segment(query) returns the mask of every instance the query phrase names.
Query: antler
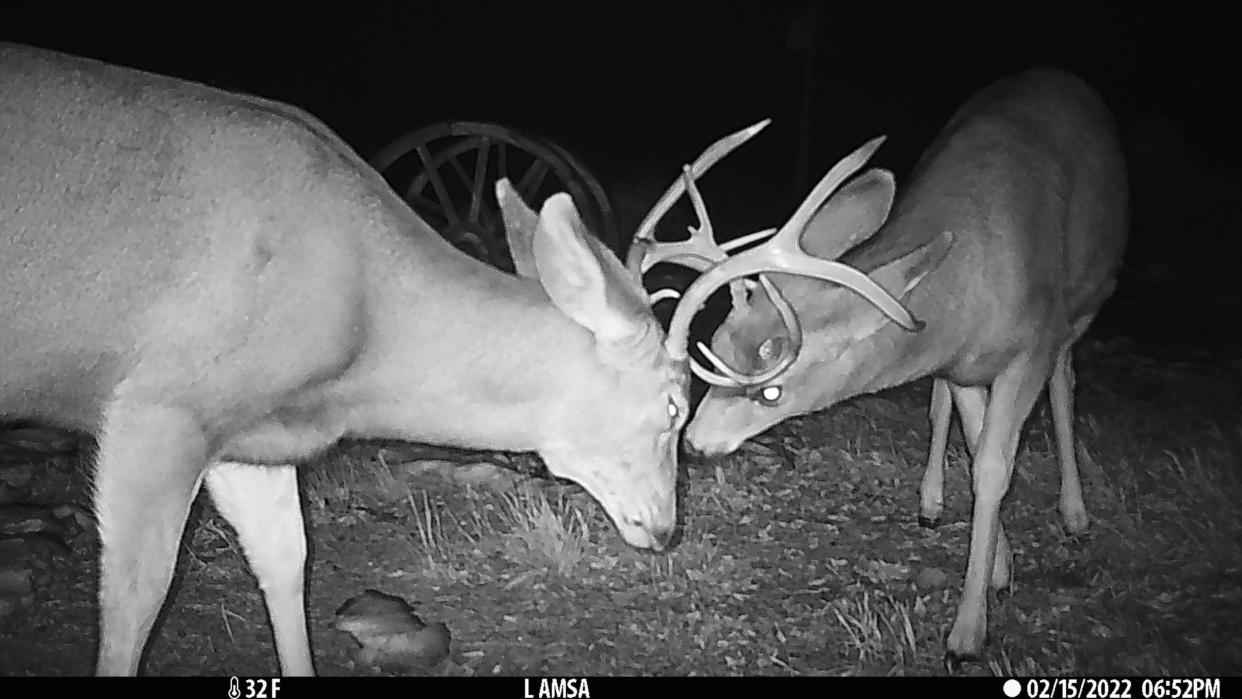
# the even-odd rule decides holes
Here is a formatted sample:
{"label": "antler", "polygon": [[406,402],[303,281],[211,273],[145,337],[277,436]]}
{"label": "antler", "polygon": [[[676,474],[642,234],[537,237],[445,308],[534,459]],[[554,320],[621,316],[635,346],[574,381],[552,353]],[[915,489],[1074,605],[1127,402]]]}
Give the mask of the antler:
{"label": "antler", "polygon": [[[766,119],[720,139],[705,149],[691,165],[683,165],[682,175],[674,181],[645,217],[637,231],[627,255],[627,268],[639,279],[655,265],[664,262],[678,263],[702,273],[717,263],[727,259],[730,251],[774,234],[775,228],[761,231],[721,244],[716,242],[710,218],[695,181],[723,158],[769,125],[772,119]],[[681,241],[671,242],[660,242],[655,239],[655,227],[676,203],[683,193],[689,195],[699,225],[688,227],[689,237]],[[667,288],[650,293],[650,300],[653,304],[664,299],[679,299],[682,294],[675,289]],[[745,302],[745,282],[730,283],[734,306]]]}
{"label": "antler", "polygon": [[[627,267],[639,277],[658,262],[675,261],[702,272],[715,263],[727,259],[727,248],[721,248],[715,241],[711,222],[694,182],[725,156],[744,143],[770,124],[771,119],[766,119],[720,139],[704,150],[692,165],[684,166],[682,175],[676,179],[648,213],[637,230],[627,256]],[[683,194],[688,192],[699,221],[699,228],[690,228],[690,239],[673,243],[658,243],[655,239],[655,227]]]}
{"label": "antler", "polygon": [[[885,139],[881,136],[868,142],[835,165],[816,186],[788,221],[764,244],[725,259],[719,259],[692,283],[680,300],[670,324],[666,347],[674,359],[687,359],[690,321],[713,291],[725,284],[749,275],[765,272],[779,272],[821,279],[843,285],[867,299],[895,322],[908,330],[918,330],[922,326],[894,297],[859,270],[841,263],[812,256],[802,250],[799,239],[810,218],[847,178],[863,166]],[[786,299],[766,277],[761,275],[760,280],[788,331],[790,340],[773,365],[757,374],[744,374],[730,367],[701,342],[698,346],[718,371],[707,370],[691,360],[694,373],[707,382],[725,386],[754,385],[768,381],[785,371],[796,359],[801,348],[802,334],[796,315]]]}

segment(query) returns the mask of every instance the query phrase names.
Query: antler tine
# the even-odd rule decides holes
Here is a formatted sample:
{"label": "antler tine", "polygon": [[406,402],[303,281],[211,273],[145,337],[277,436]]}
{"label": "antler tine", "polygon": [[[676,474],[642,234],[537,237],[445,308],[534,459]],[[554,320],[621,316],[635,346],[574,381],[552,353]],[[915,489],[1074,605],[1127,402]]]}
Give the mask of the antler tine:
{"label": "antler tine", "polygon": [[[658,243],[654,237],[656,225],[688,189],[693,188],[694,181],[705,173],[725,156],[770,124],[771,119],[766,119],[720,139],[703,151],[693,164],[684,168],[681,176],[677,178],[647,214],[636,232],[627,257],[627,268],[638,277],[657,262],[675,259],[670,255],[649,263],[654,249],[678,243]],[[710,225],[706,229],[710,237]]]}
{"label": "antler tine", "polygon": [[651,293],[649,296],[649,303],[653,305],[661,300],[670,299],[680,299],[682,294],[678,290],[670,288],[664,288]]}
{"label": "antler tine", "polygon": [[689,226],[689,239],[673,242],[663,242],[651,241],[641,258],[638,274],[645,274],[653,265],[667,261],[676,262],[701,272],[727,257],[727,252],[715,242],[713,228],[701,195],[693,179],[691,166],[683,166],[682,181],[684,185],[684,190],[689,196],[699,223],[698,227]]}
{"label": "antler tine", "polygon": [[779,230],[775,228],[769,228],[745,235],[720,244],[720,248],[726,252],[730,252],[738,248],[743,247],[750,243],[770,237]]}
{"label": "antler tine", "polygon": [[887,138],[882,135],[870,140],[834,165],[817,184],[802,202],[789,219],[776,234],[776,238],[793,238],[793,246],[800,250],[800,237],[807,224],[828,198],[851,176],[865,165]]}
{"label": "antler tine", "polygon": [[[908,331],[922,327],[896,299],[862,272],[839,262],[817,258],[806,253],[801,247],[799,238],[805,225],[822,204],[848,177],[861,168],[884,140],[881,136],[872,140],[842,160],[825,175],[787,223],[766,243],[735,255],[711,268],[696,280],[683,295],[671,321],[667,341],[668,352],[676,358],[683,359],[688,356],[687,346],[690,321],[709,295],[719,287],[741,277],[762,272],[780,272],[821,279],[842,285],[861,295]],[[772,368],[741,381],[737,372],[714,375],[715,383],[726,385],[752,384],[770,379],[778,366],[782,372],[793,362],[801,342],[801,334],[793,310],[776,288],[761,276],[762,282],[790,334],[791,343]],[[715,365],[719,359],[709,355]]]}

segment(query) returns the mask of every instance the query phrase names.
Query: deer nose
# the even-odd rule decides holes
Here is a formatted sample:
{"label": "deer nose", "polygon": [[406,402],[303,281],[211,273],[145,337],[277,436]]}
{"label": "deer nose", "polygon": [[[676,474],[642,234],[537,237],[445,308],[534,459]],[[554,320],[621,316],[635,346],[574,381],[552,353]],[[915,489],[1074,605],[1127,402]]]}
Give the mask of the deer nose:
{"label": "deer nose", "polygon": [[675,525],[664,525],[652,529],[651,533],[654,543],[654,550],[661,551],[667,548],[672,540],[675,529]]}
{"label": "deer nose", "polygon": [[643,532],[648,540],[642,544],[642,548],[649,548],[657,551],[661,551],[668,547],[673,538],[676,527],[675,519],[665,522],[657,522],[628,516],[624,518],[625,524],[634,530]]}
{"label": "deer nose", "polygon": [[730,445],[722,442],[716,443],[710,442],[702,444],[688,440],[683,441],[684,448],[687,454],[697,459],[705,459],[730,453],[733,449]]}
{"label": "deer nose", "polygon": [[744,440],[733,434],[714,434],[706,430],[696,430],[691,427],[683,437],[682,442],[683,450],[688,454],[698,458],[713,457],[730,454],[738,449]]}

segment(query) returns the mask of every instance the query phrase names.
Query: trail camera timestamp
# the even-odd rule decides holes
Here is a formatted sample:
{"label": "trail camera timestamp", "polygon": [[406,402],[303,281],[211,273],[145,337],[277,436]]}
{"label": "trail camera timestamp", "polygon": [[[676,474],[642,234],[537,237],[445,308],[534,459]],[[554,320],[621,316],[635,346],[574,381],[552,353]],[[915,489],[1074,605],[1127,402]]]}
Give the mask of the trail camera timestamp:
{"label": "trail camera timestamp", "polygon": [[1006,695],[1016,696],[1022,693],[1033,699],[1219,699],[1221,695],[1220,680],[1211,678],[1044,678],[1027,680],[1019,686],[1012,680],[1014,692],[1007,687]]}

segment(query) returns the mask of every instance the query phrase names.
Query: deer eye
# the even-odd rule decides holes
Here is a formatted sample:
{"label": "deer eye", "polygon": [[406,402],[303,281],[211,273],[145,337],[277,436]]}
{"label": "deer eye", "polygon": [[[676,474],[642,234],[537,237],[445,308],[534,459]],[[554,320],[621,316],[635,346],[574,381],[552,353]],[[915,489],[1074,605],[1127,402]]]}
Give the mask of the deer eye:
{"label": "deer eye", "polygon": [[770,385],[763,387],[759,393],[760,401],[769,405],[774,405],[779,402],[783,394],[782,386],[776,385]]}
{"label": "deer eye", "polygon": [[769,337],[759,346],[758,353],[760,359],[766,362],[770,362],[774,360],[778,354],[779,344],[783,339],[779,337]]}

